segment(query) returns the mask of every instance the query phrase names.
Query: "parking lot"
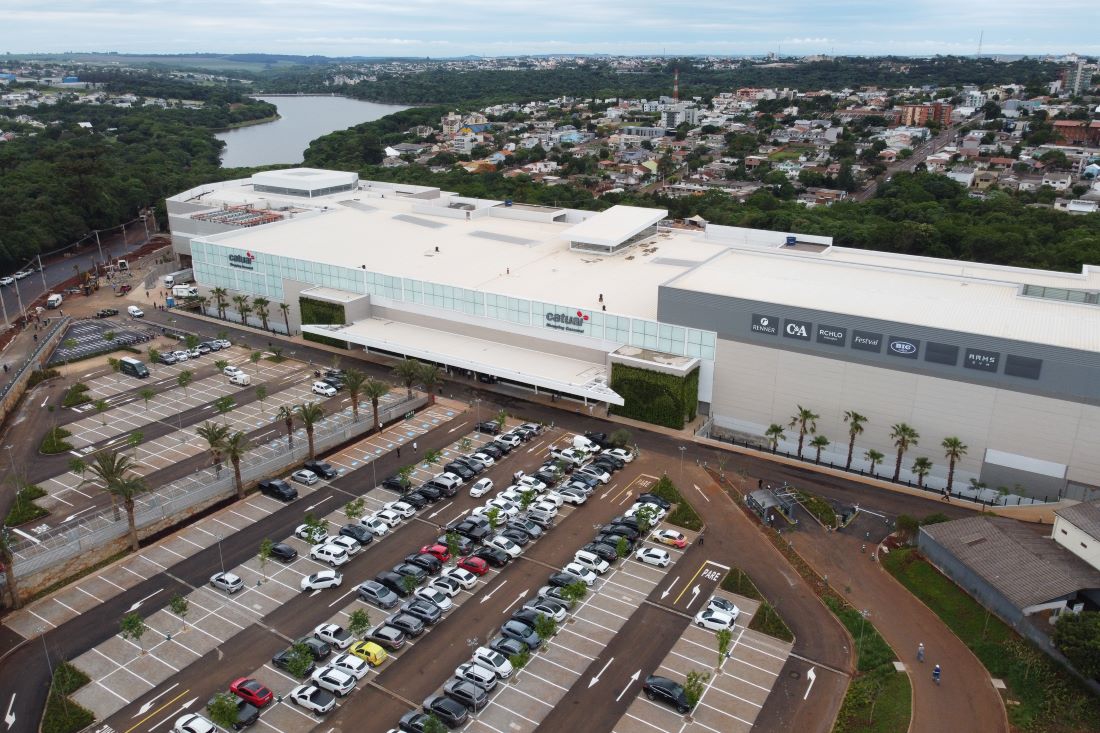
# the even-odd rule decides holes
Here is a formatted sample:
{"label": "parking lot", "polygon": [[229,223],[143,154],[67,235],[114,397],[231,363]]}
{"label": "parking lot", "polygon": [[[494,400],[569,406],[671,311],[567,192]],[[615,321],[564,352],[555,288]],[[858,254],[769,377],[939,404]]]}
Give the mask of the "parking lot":
{"label": "parking lot", "polygon": [[[76,321],[66,329],[60,344],[50,357],[48,365],[53,365],[81,359],[108,349],[145,343],[158,334],[157,330],[129,319],[107,319],[103,320],[86,320]],[[108,340],[104,334],[113,333],[113,338]]]}

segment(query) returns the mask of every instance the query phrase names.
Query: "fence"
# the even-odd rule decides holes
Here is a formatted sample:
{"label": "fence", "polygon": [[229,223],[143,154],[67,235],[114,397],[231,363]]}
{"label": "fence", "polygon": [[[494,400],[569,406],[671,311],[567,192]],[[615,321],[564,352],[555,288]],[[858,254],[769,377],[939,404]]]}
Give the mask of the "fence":
{"label": "fence", "polygon": [[[102,546],[128,534],[128,522],[124,511],[116,521],[112,508],[108,507],[75,524],[12,547],[15,556],[14,569],[17,577],[25,577]],[[232,496],[236,492],[232,469],[227,466],[218,473],[214,468],[209,468],[144,494],[136,500],[135,523],[139,532],[179,515],[194,507]],[[244,485],[276,474],[308,458],[308,443],[303,429],[298,429],[292,447],[285,436],[265,444],[267,455],[252,454],[251,460],[245,458],[240,465]],[[369,410],[355,423],[349,407],[328,417],[314,428],[315,448],[318,453],[341,444],[370,431],[374,426]],[[428,397],[405,397],[379,414],[380,421],[387,423],[399,419],[427,403]]]}
{"label": "fence", "polygon": [[26,390],[27,381],[31,373],[40,367],[48,353],[57,343],[71,319],[66,316],[58,319],[51,319],[52,325],[39,339],[35,349],[22,364],[16,367],[16,371],[9,382],[0,388],[0,423],[4,420]]}

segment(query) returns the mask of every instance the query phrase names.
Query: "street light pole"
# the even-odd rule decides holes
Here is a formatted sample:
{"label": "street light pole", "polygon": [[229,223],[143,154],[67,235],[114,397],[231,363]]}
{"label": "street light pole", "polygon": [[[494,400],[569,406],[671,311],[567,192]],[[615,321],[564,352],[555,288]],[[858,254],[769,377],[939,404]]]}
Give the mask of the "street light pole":
{"label": "street light pole", "polygon": [[679,446],[678,450],[680,451],[680,467],[679,471],[680,477],[681,483],[683,479],[683,463],[684,455],[686,450],[686,446]]}

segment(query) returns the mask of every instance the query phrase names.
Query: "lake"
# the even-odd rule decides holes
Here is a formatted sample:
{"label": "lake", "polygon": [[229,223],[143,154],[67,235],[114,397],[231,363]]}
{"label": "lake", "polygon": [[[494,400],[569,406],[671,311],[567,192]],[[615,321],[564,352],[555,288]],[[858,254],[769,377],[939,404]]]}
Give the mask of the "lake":
{"label": "lake", "polygon": [[405,106],[380,104],[341,97],[322,96],[277,97],[257,97],[277,106],[280,119],[272,122],[240,128],[217,134],[217,138],[227,143],[221,158],[223,167],[251,167],[282,163],[302,163],[304,151],[312,140],[334,131],[341,130],[406,109]]}

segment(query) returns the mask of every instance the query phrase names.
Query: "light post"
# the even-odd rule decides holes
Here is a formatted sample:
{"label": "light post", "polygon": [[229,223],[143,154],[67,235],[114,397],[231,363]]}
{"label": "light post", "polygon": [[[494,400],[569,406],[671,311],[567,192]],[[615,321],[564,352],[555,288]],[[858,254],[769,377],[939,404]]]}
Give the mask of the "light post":
{"label": "light post", "polygon": [[48,652],[48,648],[46,644],[45,636],[47,629],[43,626],[39,631],[40,637],[42,640],[45,657],[50,674],[51,681],[53,678],[53,672],[52,663]]}
{"label": "light post", "polygon": [[23,314],[23,306],[21,298],[21,294],[19,286],[19,280],[15,278],[14,282],[15,290],[17,297],[18,309],[18,313],[17,318]]}
{"label": "light post", "polygon": [[860,635],[857,646],[857,654],[861,654],[861,648],[864,625],[866,619],[869,615],[870,611],[866,609],[862,609],[859,611],[861,618]]}
{"label": "light post", "polygon": [[476,415],[476,423],[480,425],[480,405],[483,399],[479,398],[475,398],[473,401],[475,405]]}
{"label": "light post", "polygon": [[679,471],[680,477],[681,483],[683,479],[683,463],[684,455],[686,450],[686,446],[679,446],[678,449],[680,452],[680,467]]}
{"label": "light post", "polygon": [[15,463],[12,451],[13,444],[8,444],[4,447],[7,449],[9,457],[9,463],[12,473],[15,473]]}

